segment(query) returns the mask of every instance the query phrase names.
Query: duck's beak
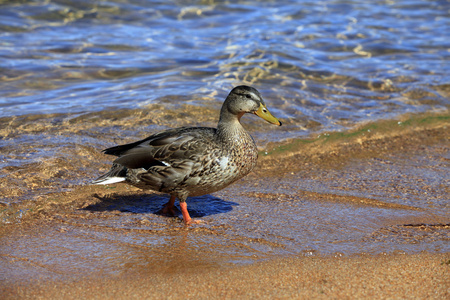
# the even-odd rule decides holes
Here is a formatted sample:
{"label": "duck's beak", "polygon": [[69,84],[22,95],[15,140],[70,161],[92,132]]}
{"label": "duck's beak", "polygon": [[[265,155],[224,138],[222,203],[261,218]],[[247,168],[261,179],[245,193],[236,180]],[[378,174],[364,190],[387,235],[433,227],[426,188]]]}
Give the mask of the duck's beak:
{"label": "duck's beak", "polygon": [[265,105],[261,104],[258,110],[254,113],[258,116],[272,124],[274,124],[280,126],[283,124],[269,112]]}

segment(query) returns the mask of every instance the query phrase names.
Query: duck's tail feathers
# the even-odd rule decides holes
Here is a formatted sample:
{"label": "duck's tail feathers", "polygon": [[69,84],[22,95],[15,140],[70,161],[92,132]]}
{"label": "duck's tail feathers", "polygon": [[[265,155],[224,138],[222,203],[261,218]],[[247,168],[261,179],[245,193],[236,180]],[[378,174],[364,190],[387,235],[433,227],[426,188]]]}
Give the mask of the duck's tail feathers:
{"label": "duck's tail feathers", "polygon": [[94,184],[103,185],[112,184],[120,182],[125,181],[126,178],[122,177],[111,177],[104,179],[100,179],[100,178],[95,180],[90,183]]}
{"label": "duck's tail feathers", "polygon": [[118,164],[113,164],[112,168],[107,173],[92,181],[91,184],[97,184],[101,185],[110,184],[121,182],[126,180],[127,170],[127,168],[122,166]]}

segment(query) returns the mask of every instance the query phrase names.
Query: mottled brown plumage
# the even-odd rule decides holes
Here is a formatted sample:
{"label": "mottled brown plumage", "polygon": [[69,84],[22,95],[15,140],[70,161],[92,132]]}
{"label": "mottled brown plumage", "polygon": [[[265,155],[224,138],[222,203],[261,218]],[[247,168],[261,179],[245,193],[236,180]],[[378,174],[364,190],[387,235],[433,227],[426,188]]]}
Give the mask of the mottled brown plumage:
{"label": "mottled brown plumage", "polygon": [[187,211],[186,200],[188,196],[196,196],[208,194],[222,189],[246,175],[253,169],[256,164],[258,153],[254,140],[245,130],[240,123],[240,119],[244,113],[253,113],[273,124],[282,125],[279,121],[269,113],[260,94],[256,89],[246,86],[238,86],[231,91],[223,104],[217,129],[204,127],[186,127],[168,130],[148,137],[138,142],[117,146],[104,150],[105,154],[118,156],[109,172],[98,178],[92,183],[99,184],[106,184],[124,181],[140,188],[158,191],[170,194],[171,198],[163,211],[167,213],[173,212],[175,198],[180,199],[180,205],[185,223],[189,224],[191,219]]}

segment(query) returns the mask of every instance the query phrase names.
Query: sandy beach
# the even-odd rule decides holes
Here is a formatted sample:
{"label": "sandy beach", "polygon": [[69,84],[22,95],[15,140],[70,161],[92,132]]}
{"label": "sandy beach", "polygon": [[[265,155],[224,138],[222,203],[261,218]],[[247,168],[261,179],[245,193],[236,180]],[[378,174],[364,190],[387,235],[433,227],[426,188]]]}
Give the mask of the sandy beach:
{"label": "sandy beach", "polygon": [[192,199],[188,202],[192,217],[202,220],[201,224],[186,227],[179,218],[167,218],[156,213],[167,200],[165,195],[146,193],[123,184],[112,187],[85,185],[69,190],[44,195],[28,205],[28,213],[19,224],[3,225],[0,230],[0,292],[3,299],[142,299],[293,299],[297,298],[330,299],[447,299],[450,292],[450,223],[448,203],[448,129],[445,121],[426,123],[422,121],[400,131],[386,131],[393,123],[378,124],[370,135],[366,127],[348,133],[346,138],[329,136],[326,143],[320,138],[307,144],[294,141],[274,148],[278,150],[261,156],[256,171],[233,186],[212,195]]}
{"label": "sandy beach", "polygon": [[172,272],[141,269],[117,277],[107,278],[89,278],[89,275],[82,279],[52,282],[42,281],[35,283],[16,283],[2,289],[3,299],[139,299],[303,299],[448,299],[450,290],[448,255],[416,254],[418,255],[391,255],[315,258],[300,258],[280,259],[246,266],[222,267],[199,267],[187,265],[184,270],[181,266]]}

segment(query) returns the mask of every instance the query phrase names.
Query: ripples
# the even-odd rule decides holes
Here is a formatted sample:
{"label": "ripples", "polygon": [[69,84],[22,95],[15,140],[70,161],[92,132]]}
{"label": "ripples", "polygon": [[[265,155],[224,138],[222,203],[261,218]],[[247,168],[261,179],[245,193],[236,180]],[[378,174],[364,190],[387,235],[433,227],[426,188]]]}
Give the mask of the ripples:
{"label": "ripples", "polygon": [[449,23],[444,1],[408,1],[343,2],[338,0],[319,2],[312,1],[246,2],[228,3],[213,1],[197,1],[193,3],[152,1],[124,3],[120,1],[95,2],[87,1],[2,1],[0,16],[0,57],[6,60],[0,76],[0,116],[61,112],[87,112],[116,108],[135,108],[172,99],[175,103],[189,95],[193,104],[210,105],[211,96],[222,99],[234,84],[251,84],[258,88],[271,104],[273,112],[285,119],[292,136],[304,135],[296,124],[321,124],[316,129],[339,130],[342,126],[400,114],[448,108],[448,52],[449,42],[445,33]]}

